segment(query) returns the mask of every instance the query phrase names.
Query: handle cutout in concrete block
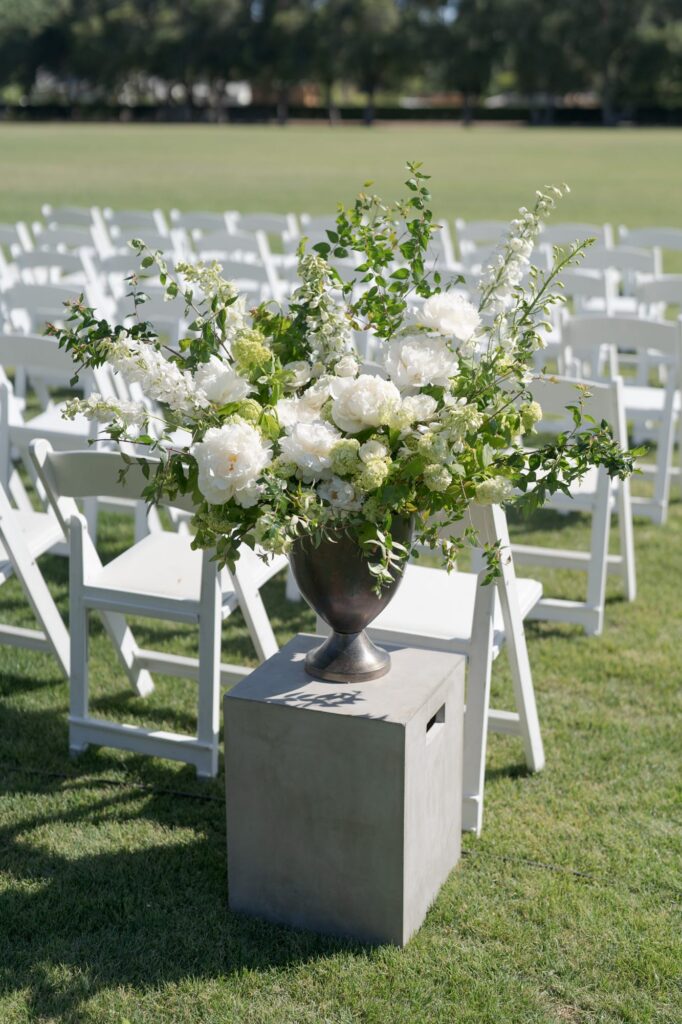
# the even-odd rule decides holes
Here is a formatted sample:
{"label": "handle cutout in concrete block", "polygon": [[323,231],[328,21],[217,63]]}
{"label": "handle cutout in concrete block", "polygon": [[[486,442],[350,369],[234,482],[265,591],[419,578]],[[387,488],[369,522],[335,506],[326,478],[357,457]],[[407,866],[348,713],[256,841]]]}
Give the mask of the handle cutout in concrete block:
{"label": "handle cutout in concrete block", "polygon": [[428,721],[426,727],[426,731],[427,735],[435,730],[433,728],[445,722],[445,703],[440,708]]}

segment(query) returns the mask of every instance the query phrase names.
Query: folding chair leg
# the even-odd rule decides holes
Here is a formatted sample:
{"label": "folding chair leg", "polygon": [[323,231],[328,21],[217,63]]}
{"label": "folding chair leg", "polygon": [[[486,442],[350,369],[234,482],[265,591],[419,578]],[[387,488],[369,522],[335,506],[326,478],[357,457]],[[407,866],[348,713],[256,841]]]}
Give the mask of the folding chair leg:
{"label": "folding chair leg", "polygon": [[89,651],[88,634],[88,612],[78,594],[72,589],[70,603],[70,652],[71,668],[69,685],[70,689],[70,700],[69,751],[74,756],[87,750],[89,744],[82,738],[76,738],[76,734],[82,734],[83,726],[73,724],[71,720],[75,719],[81,722],[88,718],[89,697],[88,662]]}
{"label": "folding chair leg", "polygon": [[244,617],[253,643],[260,660],[264,661],[276,654],[279,648],[259,590],[247,579],[243,579],[238,568],[232,577],[234,587],[238,597],[240,609]]}
{"label": "folding chair leg", "polygon": [[631,503],[630,498],[630,480],[624,480],[619,483],[617,498],[620,545],[621,567],[624,583],[626,599],[631,602],[636,599],[636,566]]}
{"label": "folding chair leg", "polygon": [[463,753],[462,829],[479,835],[482,827],[486,757],[492,664],[492,636],[495,589],[491,586],[484,587],[479,584],[477,590],[470,653],[468,661],[468,673],[464,722]]}
{"label": "folding chair leg", "polygon": [[148,670],[139,666],[139,648],[129,627],[124,616],[118,613],[103,610],[102,617],[104,626],[114,646],[120,662],[130,681],[132,687],[139,696],[146,697],[154,691],[154,683],[151,675]]}
{"label": "folding chair leg", "polygon": [[586,635],[600,635],[603,629],[606,582],[608,569],[608,554],[611,514],[608,497],[611,485],[605,470],[601,468],[592,520],[590,552],[591,556],[587,574],[587,607],[594,612],[594,626],[585,626]]}
{"label": "folding chair leg", "polygon": [[197,764],[197,777],[210,778],[217,776],[218,764],[220,698],[222,599],[219,574],[211,560],[212,552],[204,552],[203,561],[199,639],[198,717],[197,736],[199,743],[207,749],[205,763],[201,767]]}

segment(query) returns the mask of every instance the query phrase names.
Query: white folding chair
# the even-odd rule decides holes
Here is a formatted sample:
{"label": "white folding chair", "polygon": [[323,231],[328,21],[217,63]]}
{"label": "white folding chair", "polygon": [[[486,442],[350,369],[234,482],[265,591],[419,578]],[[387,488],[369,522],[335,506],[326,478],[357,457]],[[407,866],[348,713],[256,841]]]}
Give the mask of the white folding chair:
{"label": "white folding chair", "polygon": [[666,274],[650,280],[639,281],[635,287],[634,293],[638,305],[640,316],[644,317],[665,320],[668,306],[676,307],[677,313],[682,312],[682,274]]}
{"label": "white folding chair", "polygon": [[50,284],[35,284],[17,283],[0,293],[0,308],[3,312],[6,321],[14,330],[37,333],[41,332],[48,322],[63,323],[67,315],[66,302],[76,299],[81,292],[85,292],[85,300],[91,305],[97,305],[90,300],[96,296],[90,296],[88,289],[74,283]]}
{"label": "white folding chair", "polygon": [[673,466],[675,427],[682,425],[680,391],[680,369],[682,361],[682,337],[680,324],[663,322],[640,318],[592,316],[570,318],[563,326],[564,366],[576,368],[578,376],[596,379],[605,375],[612,378],[620,375],[620,364],[624,357],[637,363],[643,359],[648,366],[654,353],[659,366],[665,369],[665,385],[659,387],[641,383],[623,385],[623,397],[626,419],[632,422],[634,435],[651,438],[656,443],[656,461],[654,465],[641,462],[638,468],[653,480],[653,495],[649,497],[632,496],[633,511],[659,524],[666,522],[672,476],[681,472]]}
{"label": "white folding chair", "polygon": [[623,226],[619,228],[619,241],[626,245],[652,250],[655,256],[659,273],[663,270],[663,251],[682,252],[682,229],[666,227],[645,227],[633,229]]}
{"label": "white folding chair", "polygon": [[[509,231],[509,223],[505,221],[495,220],[466,221],[458,217],[455,221],[455,228],[459,258],[465,263],[480,263],[483,258],[493,252],[500,241]],[[479,253],[481,258],[476,258]]]}
{"label": "white folding chair", "polygon": [[618,294],[618,276],[616,272],[610,269],[602,270],[585,270],[581,268],[562,271],[561,276],[562,292],[566,299],[572,302],[574,315],[580,315],[600,313],[612,315],[615,311]]}
{"label": "white folding chair", "polygon": [[544,226],[538,239],[539,244],[545,246],[566,246],[592,238],[598,244],[606,247],[613,245],[613,230],[610,224],[597,224],[581,222],[564,222]]}
{"label": "white folding chair", "polygon": [[[589,551],[513,543],[512,550],[516,564],[559,569],[579,570],[586,573],[587,591],[585,601],[567,600],[544,596],[529,613],[529,618],[579,624],[589,636],[601,634],[603,627],[607,573],[615,573],[622,577],[627,600],[632,601],[636,598],[636,576],[630,488],[629,480],[611,480],[604,468],[593,467],[582,480],[571,485],[571,497],[559,492],[551,496],[544,507],[562,512],[583,512],[591,516]],[[623,401],[623,383],[618,376],[608,383],[553,377],[531,384],[533,395],[543,408],[543,418],[539,428],[543,435],[572,429],[572,418],[566,407],[578,400],[577,383],[589,389],[590,397],[585,399],[584,411],[598,422],[605,420],[612,425],[615,441],[627,448],[627,433]],[[613,513],[617,513],[620,535],[620,553],[609,553],[609,529]]]}
{"label": "white folding chair", "polygon": [[[49,387],[68,385],[74,371],[73,359],[50,337],[0,334],[0,483],[12,488],[13,497],[23,508],[30,509],[30,500],[22,490],[21,478],[14,471],[15,462],[21,462],[31,476],[35,476],[34,466],[27,453],[32,440],[45,437],[53,447],[61,450],[88,449],[97,439],[97,424],[81,416],[66,420],[62,414],[62,405],[52,399]],[[111,378],[106,368],[82,371],[78,389],[86,395],[96,391],[105,396],[113,396]],[[86,501],[84,505],[92,536],[96,536],[98,509],[106,507],[135,513],[142,527],[140,509],[126,498],[104,503],[94,498]],[[15,373],[21,373],[42,403],[43,408],[34,414],[22,396],[16,395],[6,371],[13,367]],[[44,498],[39,486],[39,495]]]}
{"label": "white folding chair", "polygon": [[[235,573],[219,572],[210,552],[192,550],[190,536],[172,531],[151,533],[107,564],[101,562],[74,498],[127,495],[138,499],[147,483],[139,464],[131,465],[124,487],[118,479],[123,463],[116,452],[85,452],[55,453],[47,442],[37,440],[30,449],[44,488],[63,528],[69,531],[71,565],[70,586],[71,658],[69,740],[72,753],[84,750],[89,744],[99,744],[182,761],[194,765],[200,778],[216,776],[218,763],[220,682],[233,683],[250,672],[242,666],[220,664],[221,621],[238,608],[242,611],[259,660],[274,655],[277,645],[259,589],[287,564],[283,556],[266,565],[249,549],[243,549]],[[195,736],[132,727],[94,718],[89,711],[88,654],[88,611],[99,610],[119,657],[138,693],[148,693],[153,686],[150,670],[198,680],[198,722]],[[139,648],[125,620],[126,614],[194,624],[199,626],[199,659]],[[180,499],[172,504],[187,511],[190,504]]]}
{"label": "white folding chair", "polygon": [[[487,730],[520,736],[523,742],[527,766],[536,773],[544,767],[544,756],[523,622],[542,596],[542,587],[537,581],[515,577],[505,514],[500,507],[473,507],[471,515],[482,542],[488,544],[501,543],[501,577],[492,585],[482,586],[483,573],[457,571],[449,574],[443,569],[422,567],[411,562],[406,568],[404,578],[392,601],[366,631],[377,642],[395,643],[465,654],[469,658],[464,739],[463,829],[479,834],[482,826]],[[513,681],[516,713],[490,709],[491,664],[506,643]],[[318,631],[326,627],[318,622]]]}
{"label": "white folding chair", "polygon": [[9,494],[0,481],[0,586],[13,576],[17,579],[40,627],[40,631],[11,624],[0,624],[0,643],[49,652],[55,657],[64,675],[69,678],[69,635],[37,563],[38,558],[64,540],[62,528],[52,509],[38,513],[31,508],[17,508],[11,503]]}
{"label": "white folding chair", "polygon": [[33,247],[33,241],[28,226],[23,222],[18,222],[15,224],[0,224],[0,249],[7,249],[11,256],[23,251],[30,251]]}
{"label": "white folding chair", "polygon": [[259,213],[234,213],[230,219],[230,225],[233,231],[240,233],[253,233],[261,231],[268,235],[275,236],[281,239],[286,235],[298,235],[298,228],[296,217],[291,213],[286,214],[274,213]]}

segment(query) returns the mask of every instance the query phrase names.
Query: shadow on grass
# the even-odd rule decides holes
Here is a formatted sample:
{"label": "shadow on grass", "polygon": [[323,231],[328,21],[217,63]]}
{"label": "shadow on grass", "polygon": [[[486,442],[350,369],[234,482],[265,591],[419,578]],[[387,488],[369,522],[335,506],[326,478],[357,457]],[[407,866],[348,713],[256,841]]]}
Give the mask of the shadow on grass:
{"label": "shadow on grass", "polygon": [[[123,788],[101,795],[82,788],[77,779],[36,781],[28,776],[7,777],[11,784],[4,790],[7,797],[21,798],[31,810],[16,824],[0,829],[1,864],[13,883],[0,894],[0,992],[24,992],[30,1020],[58,1020],[69,1024],[88,1020],[83,1003],[104,989],[131,986],[147,990],[186,979],[215,978],[246,970],[270,971],[361,946],[269,924],[229,912],[227,901],[224,807],[222,801],[179,800],[176,794]],[[54,813],[33,813],[40,796],[44,806],[60,804]],[[167,772],[167,784],[177,786],[178,776]]]}

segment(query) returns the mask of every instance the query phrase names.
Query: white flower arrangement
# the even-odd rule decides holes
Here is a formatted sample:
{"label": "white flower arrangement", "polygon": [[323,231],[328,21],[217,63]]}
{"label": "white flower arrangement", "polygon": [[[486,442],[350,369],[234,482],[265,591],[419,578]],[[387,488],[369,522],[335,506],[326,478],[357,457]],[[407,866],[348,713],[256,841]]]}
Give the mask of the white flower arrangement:
{"label": "white flower arrangement", "polygon": [[[402,562],[392,549],[391,524],[396,516],[413,518],[415,542],[438,549],[450,568],[465,541],[448,536],[448,526],[464,519],[470,504],[524,501],[537,504],[597,463],[622,476],[632,471],[632,456],[616,447],[607,424],[583,426],[579,394],[574,408],[575,430],[530,451],[523,437],[535,431],[543,413],[528,388],[550,305],[561,299],[552,289],[562,267],[580,257],[584,244],[557,255],[552,270],[542,273],[529,265],[534,240],[562,190],[540,191],[533,211],[522,208],[481,283],[478,306],[456,289],[463,282],[428,281],[424,259],[434,228],[425,176],[411,164],[408,199],[387,207],[378,197],[363,194],[350,210],[341,210],[329,240],[299,258],[300,285],[285,310],[266,303],[247,314],[244,301],[216,266],[179,266],[179,280],[171,277],[162,256],[134,242],[145,270],[155,266],[169,297],[181,295],[194,319],[177,352],[165,351],[151,323],[140,322],[128,330],[97,319],[92,310],[75,301],[67,329],[50,329],[81,365],[108,365],[128,383],[141,386],[145,403],[115,403],[96,396],[68,403],[68,416],[80,412],[104,424],[107,437],[147,445],[161,460],[146,494],[151,501],[182,491],[193,495],[195,545],[215,549],[221,564],[233,565],[244,542],[267,555],[289,550],[301,535],[321,536],[337,529],[348,530],[367,551],[380,588]],[[354,329],[373,333],[384,355],[382,372],[363,370],[352,343]],[[358,266],[346,281],[326,258],[343,258],[355,252]],[[494,573],[495,549],[488,552]]]}

